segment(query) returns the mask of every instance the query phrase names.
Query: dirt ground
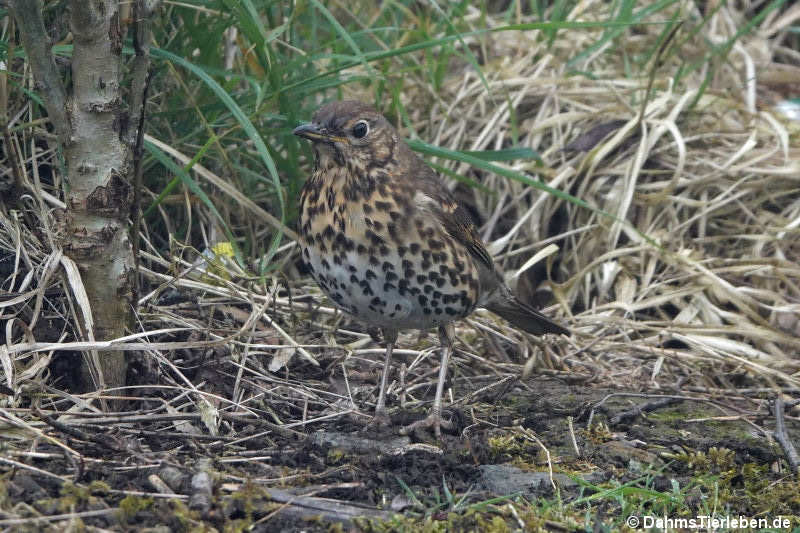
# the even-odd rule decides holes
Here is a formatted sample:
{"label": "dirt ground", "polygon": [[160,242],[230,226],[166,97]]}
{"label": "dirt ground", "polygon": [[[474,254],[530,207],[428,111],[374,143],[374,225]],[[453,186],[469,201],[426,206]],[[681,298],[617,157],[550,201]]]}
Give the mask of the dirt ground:
{"label": "dirt ground", "polygon": [[[446,413],[458,426],[438,443],[429,435],[398,436],[396,428],[426,413],[393,408],[393,428],[363,431],[362,419],[339,415],[294,431],[263,420],[226,417],[219,435],[182,433],[179,423],[157,416],[113,425],[113,415],[65,426],[40,411],[47,433],[58,437],[58,445],[44,436],[31,447],[36,453],[8,458],[28,466],[6,468],[0,479],[0,511],[14,511],[15,519],[0,519],[0,531],[35,531],[76,526],[124,531],[338,531],[553,530],[618,530],[627,514],[648,512],[687,515],[713,509],[751,516],[799,516],[800,485],[787,469],[784,452],[771,436],[776,423],[766,400],[662,390],[632,393],[577,383],[567,374],[551,376],[535,374],[523,380],[506,377],[503,386],[486,388],[486,382],[471,383],[473,394]],[[794,416],[786,417],[787,433],[794,442],[800,442],[800,424]],[[470,382],[456,376],[462,391]]]}

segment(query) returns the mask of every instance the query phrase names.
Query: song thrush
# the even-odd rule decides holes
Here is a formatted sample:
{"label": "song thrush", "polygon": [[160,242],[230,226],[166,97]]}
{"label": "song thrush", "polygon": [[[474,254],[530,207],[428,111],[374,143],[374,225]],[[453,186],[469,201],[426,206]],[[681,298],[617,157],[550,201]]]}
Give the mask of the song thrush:
{"label": "song thrush", "polygon": [[438,439],[441,435],[441,406],[447,368],[452,349],[453,322],[470,314],[477,306],[487,308],[526,332],[538,335],[547,333],[570,334],[566,329],[514,297],[484,246],[467,211],[457,203],[430,167],[414,154],[388,121],[371,106],[355,101],[336,101],[323,106],[314,115],[311,123],[298,126],[292,133],[312,141],[315,155],[314,171],[303,187],[300,197],[299,228],[302,256],[316,282],[338,307],[370,326],[381,328],[387,346],[374,421],[386,423],[385,399],[392,352],[399,330],[438,328],[442,349],[440,370],[434,403],[429,417],[400,430],[404,434],[421,427],[432,427]]}

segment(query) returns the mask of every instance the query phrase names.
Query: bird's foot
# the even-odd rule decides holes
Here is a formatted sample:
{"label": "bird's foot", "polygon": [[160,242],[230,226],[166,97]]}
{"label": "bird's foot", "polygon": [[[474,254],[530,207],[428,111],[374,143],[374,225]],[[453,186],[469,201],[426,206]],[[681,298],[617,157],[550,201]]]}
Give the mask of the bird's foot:
{"label": "bird's foot", "polygon": [[444,420],[439,413],[433,412],[425,418],[403,427],[399,430],[401,435],[408,435],[422,429],[432,429],[437,440],[441,440],[441,429],[443,428],[449,431],[454,429],[456,424],[451,420]]}
{"label": "bird's foot", "polygon": [[378,432],[382,429],[391,426],[391,419],[386,410],[376,411],[372,417],[365,421],[364,426],[361,430],[361,433],[374,432]]}

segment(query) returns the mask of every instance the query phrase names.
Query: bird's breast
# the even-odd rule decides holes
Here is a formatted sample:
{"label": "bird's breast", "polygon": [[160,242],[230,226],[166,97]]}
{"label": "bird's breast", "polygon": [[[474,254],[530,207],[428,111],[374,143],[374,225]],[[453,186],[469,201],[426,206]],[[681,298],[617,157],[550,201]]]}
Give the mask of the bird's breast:
{"label": "bird's breast", "polygon": [[436,219],[420,209],[414,199],[414,191],[393,191],[391,187],[375,185],[369,194],[354,194],[346,189],[346,184],[327,179],[312,190],[303,189],[299,220],[302,254],[315,280],[339,307],[366,322],[383,327],[398,329],[414,328],[425,329],[460,318],[472,311],[478,299],[477,272],[466,251],[446,234]]}

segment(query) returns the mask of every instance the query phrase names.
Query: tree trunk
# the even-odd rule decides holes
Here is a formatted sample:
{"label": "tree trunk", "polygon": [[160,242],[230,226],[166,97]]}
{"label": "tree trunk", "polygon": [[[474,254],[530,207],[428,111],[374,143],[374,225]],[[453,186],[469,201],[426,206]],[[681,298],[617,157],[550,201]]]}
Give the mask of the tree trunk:
{"label": "tree trunk", "polygon": [[[41,13],[41,0],[11,0],[10,4],[38,86],[50,118],[61,142],[68,172],[65,213],[62,218],[63,252],[77,264],[88,299],[91,315],[83,324],[83,334],[90,340],[110,340],[124,335],[131,322],[133,301],[134,258],[128,232],[134,169],[130,139],[136,139],[127,130],[129,122],[121,94],[121,57],[123,36],[119,0],[71,0],[70,19],[74,45],[72,60],[72,94],[68,96],[53,60]],[[99,352],[99,369],[90,364],[84,365],[87,388],[125,385],[126,360],[123,352]],[[137,115],[133,127],[139,125]]]}

